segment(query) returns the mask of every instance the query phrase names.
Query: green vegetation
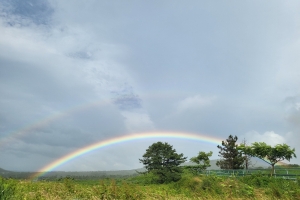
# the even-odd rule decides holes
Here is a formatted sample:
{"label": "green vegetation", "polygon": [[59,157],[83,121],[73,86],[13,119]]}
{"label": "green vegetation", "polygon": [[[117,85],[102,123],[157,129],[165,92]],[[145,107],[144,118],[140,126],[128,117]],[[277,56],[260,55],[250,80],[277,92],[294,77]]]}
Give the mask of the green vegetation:
{"label": "green vegetation", "polygon": [[[204,170],[210,165],[209,157],[212,155],[212,151],[207,153],[200,151],[197,156],[191,158],[190,161],[196,164],[192,166],[179,166],[187,159],[181,154],[177,154],[175,149],[167,143],[158,142],[153,144],[148,148],[140,161],[145,165],[146,172],[142,172],[137,175],[133,175],[128,171],[123,173],[110,176],[102,172],[89,172],[85,174],[90,176],[81,176],[77,173],[73,173],[73,176],[58,178],[57,174],[48,179],[31,181],[29,180],[20,180],[4,178],[0,178],[0,200],[5,199],[28,200],[53,199],[57,200],[64,199],[127,199],[150,199],[221,199],[225,200],[240,199],[300,199],[300,169],[299,165],[287,165],[286,169],[276,167],[275,164],[282,159],[290,159],[295,156],[294,149],[290,149],[288,145],[277,145],[273,148],[263,143],[255,143],[251,146],[241,145],[236,145],[237,138],[230,135],[226,142],[222,141],[222,146],[218,145],[220,155],[223,159],[218,162],[223,170],[214,170],[208,171]],[[257,156],[262,159],[266,157],[270,160],[272,167],[272,172],[271,176],[267,173],[267,169],[252,170],[246,169],[241,169],[246,158],[241,154],[252,156]],[[2,174],[12,173],[11,172],[3,170]],[[276,177],[272,175],[276,168]],[[98,178],[100,174],[103,178]]]}
{"label": "green vegetation", "polygon": [[191,162],[197,164],[195,165],[185,166],[185,168],[190,170],[193,174],[197,174],[211,166],[210,163],[209,157],[211,157],[213,153],[211,150],[209,153],[207,153],[200,151],[196,157],[192,157],[190,160]]}
{"label": "green vegetation", "polygon": [[233,199],[300,199],[300,179],[297,181],[288,180],[267,176],[260,174],[254,174],[247,176],[233,176],[229,177],[213,175],[208,176],[200,174],[196,175],[192,174],[189,170],[183,170],[182,178],[176,182],[160,184],[153,184],[151,181],[153,174],[149,173],[145,175],[142,174],[138,176],[124,179],[112,179],[90,180],[79,180],[69,177],[52,181],[41,181],[33,182],[24,180],[6,179],[0,178],[0,186],[1,190],[0,199],[24,199],[28,200],[47,199],[96,199],[187,199],[222,199],[226,200]]}
{"label": "green vegetation", "polygon": [[183,156],[183,154],[177,154],[175,148],[174,150],[172,146],[167,143],[157,142],[158,143],[154,143],[147,149],[145,154],[144,154],[142,159],[139,159],[141,163],[143,163],[147,171],[147,172],[144,173],[150,173],[154,176],[152,176],[152,181],[155,183],[164,183],[181,180],[179,179],[181,178],[182,168],[178,166],[186,161],[186,157]]}
{"label": "green vegetation", "polygon": [[8,199],[14,195],[15,191],[15,182],[11,180],[6,180],[0,177],[0,200],[3,200]]}
{"label": "green vegetation", "polygon": [[269,161],[265,161],[268,163],[272,166],[271,177],[273,173],[274,175],[275,164],[279,162],[280,161],[286,160],[290,161],[291,158],[296,157],[295,150],[296,149],[292,149],[286,144],[278,144],[274,147],[272,147],[263,142],[256,142],[249,146],[241,145],[238,147],[241,151],[248,155],[254,156],[264,160],[266,159]]}
{"label": "green vegetation", "polygon": [[219,154],[220,158],[221,157],[223,158],[216,163],[221,169],[240,169],[244,168],[244,161],[245,159],[241,152],[237,149],[237,145],[238,146],[236,143],[238,139],[238,138],[236,135],[234,138],[231,134],[226,141],[222,141],[222,146],[218,145],[217,147],[220,149]]}

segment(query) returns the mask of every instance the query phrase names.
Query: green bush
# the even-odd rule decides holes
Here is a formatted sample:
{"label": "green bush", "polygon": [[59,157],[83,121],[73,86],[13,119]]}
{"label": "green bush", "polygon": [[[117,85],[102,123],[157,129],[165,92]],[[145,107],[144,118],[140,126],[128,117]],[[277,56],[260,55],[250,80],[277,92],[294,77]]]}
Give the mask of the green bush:
{"label": "green bush", "polygon": [[277,178],[268,176],[264,176],[261,174],[255,174],[257,175],[253,175],[240,178],[240,181],[250,186],[258,188],[264,188],[265,192],[266,195],[272,197],[270,198],[279,199],[299,199],[300,195],[300,192],[299,183],[296,182],[291,180],[286,180],[281,178]]}

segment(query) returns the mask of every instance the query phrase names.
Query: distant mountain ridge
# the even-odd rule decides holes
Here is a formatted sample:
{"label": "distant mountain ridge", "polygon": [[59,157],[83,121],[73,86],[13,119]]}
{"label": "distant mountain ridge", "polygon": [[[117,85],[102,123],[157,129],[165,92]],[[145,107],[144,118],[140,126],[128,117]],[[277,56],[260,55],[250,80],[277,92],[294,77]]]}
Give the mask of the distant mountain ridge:
{"label": "distant mountain ridge", "polygon": [[[55,178],[64,177],[68,176],[80,178],[85,177],[103,178],[104,177],[119,177],[134,176],[138,174],[138,172],[144,172],[147,170],[144,168],[138,168],[140,169],[125,170],[103,171],[52,171],[47,173],[42,176],[45,177],[51,177]],[[4,177],[8,177],[26,179],[30,177],[36,173],[37,172],[19,172],[11,171],[0,168],[0,176]],[[251,164],[249,168],[266,168],[270,167],[270,165],[264,161],[258,158],[251,158],[252,166]],[[215,163],[219,160],[217,159],[213,160],[210,160],[210,165],[212,165],[206,169],[208,170],[220,170],[220,166],[219,168]],[[190,162],[186,162],[180,166],[195,165],[195,164]],[[280,164],[282,165],[285,163],[281,162]]]}
{"label": "distant mountain ridge", "polygon": [[0,168],[0,173],[3,172],[10,172],[10,171]]}
{"label": "distant mountain ridge", "polygon": [[[270,167],[270,165],[264,161],[258,158],[253,157],[252,159],[251,157],[251,163],[250,168],[265,168]],[[130,174],[137,172],[135,171],[139,171],[141,172],[145,171],[145,168],[137,168],[139,169],[125,170],[115,170],[107,171],[109,170],[101,171],[96,171],[99,172],[115,174],[121,174],[119,173]],[[216,163],[219,159],[213,159],[215,160],[210,160],[210,164],[211,166],[206,169],[210,170],[218,170],[221,168],[217,166]],[[194,163],[190,162],[186,162],[181,165],[181,166],[194,165]],[[0,172],[13,172],[15,171],[11,171],[0,168]],[[61,173],[66,172],[68,171],[52,171],[54,172]],[[84,173],[91,172],[93,171],[80,171]],[[72,172],[80,172],[78,171],[69,171]],[[281,162],[281,165],[286,164]],[[48,172],[51,173],[53,172]],[[34,173],[33,171],[32,173]]]}

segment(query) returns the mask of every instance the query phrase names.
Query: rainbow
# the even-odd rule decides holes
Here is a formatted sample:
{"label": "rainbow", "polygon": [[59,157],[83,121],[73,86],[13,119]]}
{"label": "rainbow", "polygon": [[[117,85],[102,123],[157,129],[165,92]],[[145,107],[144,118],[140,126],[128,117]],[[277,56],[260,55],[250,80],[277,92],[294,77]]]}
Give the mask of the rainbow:
{"label": "rainbow", "polygon": [[121,136],[112,138],[94,143],[79,149],[58,159],[42,168],[35,174],[30,179],[36,179],[41,176],[45,175],[48,172],[52,171],[56,168],[72,160],[92,151],[112,145],[134,140],[138,140],[156,138],[172,138],[189,140],[193,140],[201,142],[205,142],[213,144],[221,144],[222,140],[218,138],[210,136],[190,133],[174,132],[146,132],[142,133],[139,133]]}
{"label": "rainbow", "polygon": [[[21,138],[25,136],[34,132],[34,130],[37,130],[51,123],[60,119],[71,115],[75,113],[90,109],[94,107],[101,106],[113,105],[112,101],[108,99],[103,99],[101,100],[93,101],[67,108],[60,111],[54,112],[52,113],[48,116],[26,125],[22,127],[17,130],[7,133],[4,137],[0,137],[0,148],[2,148],[8,145],[12,142],[19,138]],[[170,94],[162,93],[163,94],[150,95],[148,96],[153,98],[156,96],[160,96],[164,98],[166,95],[170,95]],[[145,96],[145,94],[142,95]]]}
{"label": "rainbow", "polygon": [[[87,102],[83,104],[78,105],[67,108],[60,111],[54,112],[53,112],[48,116],[44,118],[38,120],[19,128],[19,129],[8,133],[4,136],[0,138],[0,148],[2,148],[8,145],[16,140],[34,132],[34,131],[44,127],[45,126],[49,125],[49,124],[65,117],[70,116],[75,113],[79,112],[96,107],[101,106],[113,105],[113,102],[109,99],[107,99],[103,98],[105,99],[95,101]],[[155,96],[164,98],[166,96],[172,95],[174,96],[176,94],[166,94],[165,92],[161,94],[160,93],[153,95],[146,96],[149,97],[154,98],[157,97]],[[144,97],[147,94],[143,94]]]}

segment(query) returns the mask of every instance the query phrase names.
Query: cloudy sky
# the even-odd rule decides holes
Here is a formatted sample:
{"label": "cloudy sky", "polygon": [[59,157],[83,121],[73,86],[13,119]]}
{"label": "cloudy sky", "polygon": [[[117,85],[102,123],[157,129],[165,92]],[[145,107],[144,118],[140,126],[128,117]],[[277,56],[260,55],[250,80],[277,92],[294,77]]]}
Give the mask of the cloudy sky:
{"label": "cloudy sky", "polygon": [[[0,0],[0,167],[8,170],[29,171],[37,170],[61,157],[78,149],[98,141],[134,133],[169,131],[207,135],[225,140],[230,134],[238,136],[240,141],[245,138],[248,143],[263,141],[273,145],[280,143],[286,143],[296,150],[296,154],[300,157],[300,1],[191,1],[187,2],[173,1],[106,1],[90,0],[86,1],[34,0]],[[100,149],[80,157],[56,169],[74,171],[132,169],[142,167],[139,161],[148,146],[158,140],[152,139],[136,141],[130,141]],[[214,151],[213,159],[218,158],[218,150],[215,144],[204,143],[189,140],[169,139],[161,140],[173,145],[177,151],[189,157],[194,156],[200,151]],[[293,159],[292,163],[300,163],[300,159]]]}

